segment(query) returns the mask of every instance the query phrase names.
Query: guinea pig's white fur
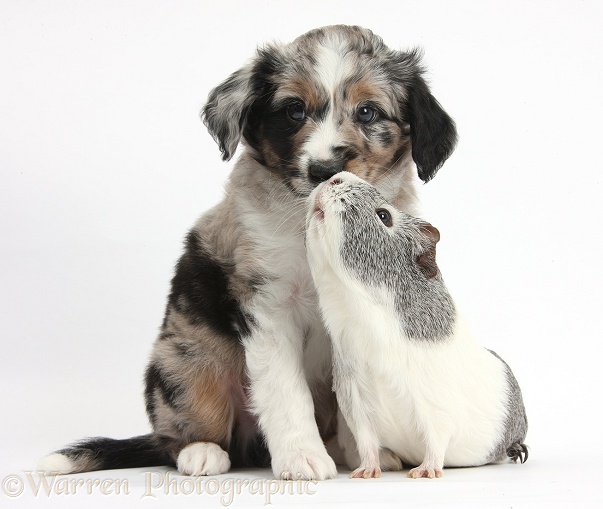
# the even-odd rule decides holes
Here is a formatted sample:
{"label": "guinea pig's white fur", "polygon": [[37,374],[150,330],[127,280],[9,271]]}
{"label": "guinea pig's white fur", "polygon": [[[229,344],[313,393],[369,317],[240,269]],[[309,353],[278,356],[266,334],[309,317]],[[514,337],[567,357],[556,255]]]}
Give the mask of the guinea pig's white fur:
{"label": "guinea pig's white fur", "polygon": [[[341,422],[339,438],[353,477],[378,477],[383,466],[384,451],[390,450],[405,463],[419,466],[409,471],[409,477],[441,477],[443,466],[475,466],[510,458],[525,460],[528,454],[523,440],[528,429],[520,389],[508,366],[496,355],[475,342],[446,289],[435,264],[435,246],[440,234],[430,225],[396,210],[369,184],[344,171],[318,187],[310,197],[306,237],[307,252],[324,320],[330,332],[333,344],[334,384],[339,405],[346,422]],[[347,423],[352,436],[342,428]]]}

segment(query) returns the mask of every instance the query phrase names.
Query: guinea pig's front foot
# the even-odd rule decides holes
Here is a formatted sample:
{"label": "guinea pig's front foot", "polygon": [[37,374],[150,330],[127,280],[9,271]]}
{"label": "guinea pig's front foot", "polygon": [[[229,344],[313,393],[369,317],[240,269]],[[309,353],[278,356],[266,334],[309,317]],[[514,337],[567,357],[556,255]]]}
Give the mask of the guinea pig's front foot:
{"label": "guinea pig's front foot", "polygon": [[421,478],[427,478],[431,479],[436,478],[441,478],[443,474],[441,468],[435,465],[423,464],[417,467],[410,470],[407,476],[414,479]]}
{"label": "guinea pig's front foot", "polygon": [[376,478],[380,477],[381,473],[381,468],[377,465],[375,466],[370,466],[364,467],[362,466],[356,469],[350,474],[350,478],[362,478],[366,479],[371,478]]}

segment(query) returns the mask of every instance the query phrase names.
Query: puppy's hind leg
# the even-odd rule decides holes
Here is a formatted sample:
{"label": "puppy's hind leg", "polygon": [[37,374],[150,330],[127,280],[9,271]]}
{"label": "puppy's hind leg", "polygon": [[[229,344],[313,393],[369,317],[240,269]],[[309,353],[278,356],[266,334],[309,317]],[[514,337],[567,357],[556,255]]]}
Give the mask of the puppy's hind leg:
{"label": "puppy's hind leg", "polygon": [[182,474],[195,476],[223,474],[229,470],[231,462],[227,451],[231,442],[234,423],[234,407],[231,384],[224,383],[224,378],[208,369],[189,377],[186,385],[182,384],[170,392],[170,374],[155,364],[151,364],[147,372],[147,400],[149,411],[161,450],[172,460]]}
{"label": "puppy's hind leg", "polygon": [[208,475],[208,476],[221,474],[228,471],[231,464],[228,453],[221,448],[218,444],[210,442],[195,442],[188,445],[182,449],[178,455],[177,464],[178,470],[183,474],[188,475],[199,476]]}

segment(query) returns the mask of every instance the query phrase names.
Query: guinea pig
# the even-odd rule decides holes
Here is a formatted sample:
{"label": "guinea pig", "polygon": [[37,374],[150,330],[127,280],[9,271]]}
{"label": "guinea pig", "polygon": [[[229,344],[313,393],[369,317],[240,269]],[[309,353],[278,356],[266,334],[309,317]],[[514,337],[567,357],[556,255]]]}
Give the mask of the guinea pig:
{"label": "guinea pig", "polygon": [[527,419],[520,388],[510,368],[498,355],[475,342],[445,285],[435,260],[436,245],[440,237],[438,230],[428,223],[397,210],[383,198],[373,186],[350,173],[341,172],[317,187],[309,198],[306,235],[306,248],[323,318],[332,338],[334,388],[339,406],[354,439],[346,440],[344,431],[339,436],[353,477],[378,477],[381,472],[379,457],[389,450],[406,464],[414,466],[407,475],[412,478],[441,477],[443,466],[468,467],[510,460],[525,462],[529,454],[524,441],[527,431]]}

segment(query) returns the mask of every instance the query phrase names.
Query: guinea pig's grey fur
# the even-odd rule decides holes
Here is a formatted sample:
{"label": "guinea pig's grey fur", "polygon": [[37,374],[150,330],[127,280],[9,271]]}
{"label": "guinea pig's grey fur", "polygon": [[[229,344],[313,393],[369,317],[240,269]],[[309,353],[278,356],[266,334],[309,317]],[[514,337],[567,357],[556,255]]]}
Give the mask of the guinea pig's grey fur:
{"label": "guinea pig's grey fur", "polygon": [[409,465],[420,465],[409,472],[409,477],[440,477],[444,466],[476,466],[508,459],[526,461],[528,448],[523,444],[527,431],[527,420],[520,388],[508,365],[495,353],[485,349],[475,342],[446,287],[436,264],[435,255],[439,232],[430,224],[401,212],[388,203],[372,185],[349,173],[341,172],[320,186],[310,195],[306,237],[308,258],[318,294],[323,318],[333,340],[334,385],[339,405],[346,422],[340,422],[339,439],[354,477],[378,477],[382,468],[401,468],[391,457],[396,456]]}
{"label": "guinea pig's grey fur", "polygon": [[[345,266],[366,286],[381,286],[387,288],[391,293],[395,307],[400,317],[401,327],[408,336],[416,339],[437,340],[445,339],[452,333],[456,312],[454,304],[439,274],[430,280],[419,276],[427,269],[422,265],[411,263],[398,263],[402,260],[413,260],[431,249],[431,241],[430,232],[416,219],[408,215],[400,216],[399,227],[392,231],[381,228],[363,228],[358,225],[367,225],[374,221],[375,210],[384,204],[384,199],[375,188],[362,182],[349,184],[343,197],[347,205],[345,212],[340,215],[343,234],[343,242],[340,255]],[[369,249],[371,256],[366,256]],[[429,309],[424,305],[429,302]],[[354,205],[361,202],[362,206]],[[417,235],[417,228],[421,233]]]}

